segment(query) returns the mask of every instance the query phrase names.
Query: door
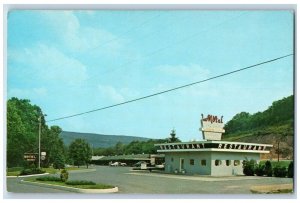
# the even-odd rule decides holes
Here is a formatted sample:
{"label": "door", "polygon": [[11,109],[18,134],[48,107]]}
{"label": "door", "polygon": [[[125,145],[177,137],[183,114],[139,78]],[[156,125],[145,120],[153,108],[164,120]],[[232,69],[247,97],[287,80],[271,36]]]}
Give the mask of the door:
{"label": "door", "polygon": [[182,158],[180,158],[180,171],[184,170],[185,166],[184,168],[184,159]]}

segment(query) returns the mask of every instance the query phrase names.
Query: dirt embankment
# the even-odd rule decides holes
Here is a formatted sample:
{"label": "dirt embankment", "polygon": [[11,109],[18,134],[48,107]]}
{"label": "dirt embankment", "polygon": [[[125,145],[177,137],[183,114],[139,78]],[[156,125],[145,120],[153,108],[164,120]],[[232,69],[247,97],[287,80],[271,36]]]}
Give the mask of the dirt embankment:
{"label": "dirt embankment", "polygon": [[271,149],[270,154],[263,154],[261,155],[261,159],[277,159],[278,157],[278,152],[277,154],[278,148],[278,142],[279,144],[279,155],[280,159],[293,159],[294,147],[294,136],[287,136],[283,138],[280,138],[280,137],[276,135],[269,134],[267,135],[262,135],[256,136],[254,135],[240,138],[233,141],[245,142],[252,143],[271,144],[274,146]]}

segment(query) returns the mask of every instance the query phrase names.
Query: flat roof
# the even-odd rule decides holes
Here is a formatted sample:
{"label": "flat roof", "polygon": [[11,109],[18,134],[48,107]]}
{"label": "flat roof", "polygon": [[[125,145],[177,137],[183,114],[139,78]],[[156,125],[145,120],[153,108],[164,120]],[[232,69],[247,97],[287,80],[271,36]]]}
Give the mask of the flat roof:
{"label": "flat roof", "polygon": [[273,145],[269,144],[252,143],[240,142],[223,141],[219,140],[221,141],[215,140],[204,140],[202,141],[183,142],[169,143],[164,143],[154,144],[155,146],[166,145],[173,145],[177,144],[175,145],[182,144],[201,144],[208,143],[225,144],[230,144],[245,145],[249,145],[262,146],[273,147]]}
{"label": "flat roof", "polygon": [[173,149],[157,150],[157,152],[226,152],[243,153],[269,153],[269,151],[267,150],[245,150],[231,149],[227,149],[209,148],[204,148],[202,149]]}
{"label": "flat roof", "polygon": [[252,143],[236,142],[221,141],[213,140],[205,140],[201,141],[187,142],[167,143],[155,144],[155,146],[160,147],[156,150],[160,153],[175,152],[199,152],[203,151],[210,152],[230,152],[251,153],[270,153],[269,148],[273,147],[273,145],[267,144]]}

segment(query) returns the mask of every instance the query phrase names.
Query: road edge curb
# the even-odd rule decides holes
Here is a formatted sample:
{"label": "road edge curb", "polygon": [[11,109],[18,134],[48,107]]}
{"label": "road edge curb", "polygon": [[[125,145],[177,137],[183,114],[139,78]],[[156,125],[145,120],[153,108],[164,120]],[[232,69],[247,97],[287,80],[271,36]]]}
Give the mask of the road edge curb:
{"label": "road edge curb", "polygon": [[25,184],[34,185],[38,185],[44,187],[56,189],[60,189],[71,192],[82,193],[114,193],[118,192],[118,187],[116,187],[109,189],[84,189],[69,187],[65,186],[53,185],[44,183],[34,182],[22,180],[21,179],[20,183]]}

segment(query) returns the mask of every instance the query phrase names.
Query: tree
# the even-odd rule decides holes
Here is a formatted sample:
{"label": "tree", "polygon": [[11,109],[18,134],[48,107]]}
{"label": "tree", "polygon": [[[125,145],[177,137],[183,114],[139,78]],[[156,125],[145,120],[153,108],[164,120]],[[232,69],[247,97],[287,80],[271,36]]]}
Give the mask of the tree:
{"label": "tree", "polygon": [[176,137],[176,133],[174,129],[173,129],[170,134],[171,137],[169,138],[169,142],[172,142],[170,143],[175,142],[182,142]]}
{"label": "tree", "polygon": [[294,166],[293,161],[291,161],[288,167],[287,175],[289,178],[293,178],[294,176]]}
{"label": "tree", "polygon": [[[24,162],[23,157],[24,153],[38,153],[38,136],[39,124],[38,119],[43,113],[40,107],[36,105],[31,105],[30,100],[24,99],[20,99],[13,97],[7,101],[7,167],[19,166],[23,166],[27,164]],[[49,128],[46,124],[44,116],[41,116],[41,152],[47,152],[46,159],[41,162],[42,166],[48,166],[54,162],[55,157],[58,153],[62,160],[64,160],[65,153],[64,148],[64,144],[62,138],[60,138],[60,134],[62,130],[57,126],[52,126],[49,130]]]}
{"label": "tree", "polygon": [[65,163],[65,158],[66,160],[65,153],[64,144],[62,139],[60,136],[61,131],[62,133],[62,129],[58,126],[51,126],[50,129],[43,133],[42,134],[41,142],[42,150],[46,152],[47,153],[46,158],[43,162],[43,166],[48,166],[52,163],[56,163],[56,165],[59,159],[60,164],[64,165]]}
{"label": "tree", "polygon": [[243,161],[243,173],[247,176],[254,176],[255,168],[255,161],[251,159],[250,161],[246,160]]}
{"label": "tree", "polygon": [[88,169],[89,161],[90,161],[92,156],[92,152],[90,146],[85,139],[76,139],[70,144],[69,149],[69,155],[70,157],[73,161],[75,165],[79,166],[85,164]]}
{"label": "tree", "polygon": [[65,167],[65,160],[63,155],[61,154],[56,154],[55,156],[54,154],[53,168],[61,170],[60,169],[66,168]]}
{"label": "tree", "polygon": [[[38,117],[43,114],[41,110],[38,106],[30,104],[30,100],[20,99],[13,97],[7,101],[7,164],[9,167],[16,166],[22,166],[24,163],[23,157],[24,153],[29,152],[38,152]],[[47,129],[45,122],[44,117],[42,117],[42,127],[41,125],[43,131]]]}
{"label": "tree", "polygon": [[124,150],[124,146],[121,142],[117,142],[117,144],[115,146],[115,153],[116,155],[120,155],[123,154]]}
{"label": "tree", "polygon": [[267,177],[272,177],[273,173],[272,165],[270,161],[269,160],[265,162],[265,170],[264,168],[265,171],[265,175],[269,176]]}

